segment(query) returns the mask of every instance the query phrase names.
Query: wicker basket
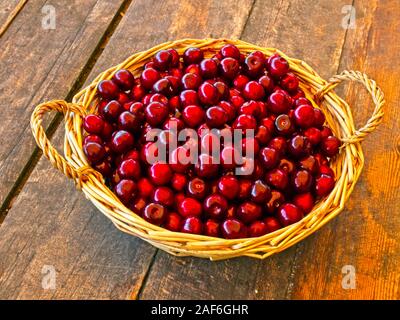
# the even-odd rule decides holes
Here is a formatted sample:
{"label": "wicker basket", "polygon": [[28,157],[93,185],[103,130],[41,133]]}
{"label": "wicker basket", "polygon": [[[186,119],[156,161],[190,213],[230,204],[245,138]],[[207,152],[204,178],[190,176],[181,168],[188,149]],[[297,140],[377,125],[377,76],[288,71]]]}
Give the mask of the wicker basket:
{"label": "wicker basket", "polygon": [[[165,251],[177,256],[193,256],[217,260],[243,256],[247,256],[262,259],[288,248],[317,230],[341,212],[356,183],[364,164],[364,158],[360,142],[382,121],[384,100],[382,91],[363,73],[352,71],[345,71],[326,82],[308,65],[303,61],[291,58],[274,48],[264,48],[238,40],[216,39],[184,39],[164,43],[145,51],[134,54],[122,63],[103,72],[87,87],[74,96],[72,103],[56,100],[41,104],[36,107],[31,118],[31,127],[37,143],[51,163],[68,177],[73,179],[88,199],[122,231],[138,237]],[[305,92],[307,97],[324,110],[329,125],[333,131],[343,142],[340,152],[331,164],[337,178],[335,187],[328,197],[319,202],[310,213],[297,223],[257,238],[228,240],[199,235],[173,232],[149,223],[123,205],[120,201],[106,185],[101,174],[90,167],[82,150],[82,117],[89,113],[95,113],[97,103],[96,88],[99,81],[111,78],[116,71],[123,68],[129,69],[136,76],[141,70],[143,65],[160,49],[175,48],[181,55],[187,47],[199,47],[205,51],[205,56],[211,56],[227,43],[235,44],[244,54],[258,49],[268,56],[278,53],[288,60],[291,69],[300,79],[300,86]],[[364,127],[356,130],[350,108],[347,103],[337,96],[332,90],[343,80],[352,80],[362,83],[372,97],[375,107],[373,114]],[[65,129],[64,158],[55,150],[46,136],[42,123],[42,118],[46,112],[53,110],[64,113]]]}

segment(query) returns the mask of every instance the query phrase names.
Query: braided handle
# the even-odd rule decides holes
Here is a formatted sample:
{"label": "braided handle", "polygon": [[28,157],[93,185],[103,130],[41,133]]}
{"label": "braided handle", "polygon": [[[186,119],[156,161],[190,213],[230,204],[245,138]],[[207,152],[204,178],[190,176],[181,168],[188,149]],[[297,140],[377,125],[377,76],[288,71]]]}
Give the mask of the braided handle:
{"label": "braided handle", "polygon": [[84,116],[83,108],[76,104],[68,103],[62,100],[54,100],[37,105],[31,116],[31,127],[33,135],[38,145],[43,152],[43,153],[49,160],[55,168],[56,168],[69,178],[75,180],[78,186],[82,187],[82,181],[87,181],[89,173],[99,174],[93,169],[89,166],[85,166],[77,169],[73,166],[62,156],[58,152],[51,144],[42,125],[43,116],[49,111],[57,111],[66,115],[67,112],[73,112],[81,116]]}
{"label": "braided handle", "polygon": [[349,71],[345,70],[341,74],[333,76],[326,85],[325,85],[315,93],[315,98],[317,101],[321,101],[324,95],[335,88],[340,83],[345,80],[356,81],[363,84],[371,96],[375,106],[374,110],[372,115],[365,125],[361,128],[355,131],[353,135],[343,138],[342,141],[346,143],[353,143],[360,142],[365,139],[366,136],[377,128],[378,125],[382,122],[384,113],[383,110],[383,106],[385,102],[383,93],[381,89],[377,86],[375,80],[369,79],[367,75],[358,71]]}

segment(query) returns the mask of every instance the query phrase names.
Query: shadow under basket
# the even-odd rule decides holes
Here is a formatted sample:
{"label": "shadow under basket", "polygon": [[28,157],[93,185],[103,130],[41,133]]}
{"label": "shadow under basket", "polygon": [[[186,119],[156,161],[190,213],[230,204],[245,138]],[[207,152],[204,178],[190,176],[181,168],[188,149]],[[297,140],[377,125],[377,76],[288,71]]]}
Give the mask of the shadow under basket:
{"label": "shadow under basket", "polygon": [[[244,256],[263,259],[275,253],[282,251],[303,239],[317,230],[341,212],[357,181],[363,168],[364,158],[360,142],[382,122],[384,99],[383,94],[374,81],[361,72],[353,71],[345,71],[325,82],[308,64],[300,60],[291,58],[274,48],[264,48],[238,40],[218,39],[185,39],[164,43],[145,51],[133,55],[120,64],[107,70],[96,77],[92,83],[74,96],[72,103],[56,100],[41,104],[36,107],[31,118],[32,131],[37,143],[51,163],[68,177],[73,179],[88,199],[122,231],[140,238],[169,253],[180,256],[193,256],[215,260]],[[189,47],[197,47],[203,49],[206,57],[213,55],[225,44],[235,44],[243,54],[258,50],[268,57],[277,52],[289,62],[290,68],[300,79],[300,86],[311,101],[325,112],[327,122],[335,134],[343,143],[339,153],[330,163],[336,175],[336,184],[331,193],[316,204],[312,211],[299,222],[260,237],[229,240],[199,235],[173,232],[147,222],[125,206],[107,186],[101,174],[90,167],[82,148],[82,119],[86,114],[96,113],[97,97],[96,93],[97,85],[101,80],[110,79],[118,69],[129,69],[136,77],[156,52],[163,49],[174,48],[181,54]],[[372,97],[375,107],[372,115],[365,126],[356,130],[349,105],[331,90],[344,80],[350,80],[362,83]],[[50,143],[42,126],[42,119],[45,113],[52,110],[64,113],[65,130],[64,157],[60,155]]]}

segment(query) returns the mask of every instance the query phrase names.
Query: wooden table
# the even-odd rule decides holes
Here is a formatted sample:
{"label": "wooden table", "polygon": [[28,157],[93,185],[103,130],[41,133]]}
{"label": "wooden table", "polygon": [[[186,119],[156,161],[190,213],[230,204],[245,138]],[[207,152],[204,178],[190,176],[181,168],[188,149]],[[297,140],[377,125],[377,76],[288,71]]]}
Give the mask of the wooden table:
{"label": "wooden table", "polygon": [[[124,0],[86,0],[82,1],[40,0],[19,1],[0,0],[0,25],[4,26],[0,41],[0,217],[0,299],[313,299],[400,299],[400,152],[399,121],[400,75],[399,61],[400,43],[400,6],[398,1],[324,0],[319,1],[215,0],[190,1]],[[52,168],[36,147],[30,131],[29,118],[34,106],[41,102],[56,98],[70,100],[77,90],[89,82],[101,71],[121,61],[134,52],[145,49],[165,41],[186,37],[220,37],[239,38],[259,45],[277,47],[289,55],[305,60],[326,79],[345,69],[361,70],[375,79],[384,92],[387,101],[384,122],[363,144],[366,160],[364,171],[342,214],[312,236],[282,253],[261,261],[244,258],[215,262],[193,258],[176,258],[156,249],[143,241],[121,233],[76,190],[74,184]],[[352,106],[358,126],[364,124],[373,109],[369,97],[359,85],[343,85],[336,90]],[[55,145],[62,146],[63,127],[59,117],[54,117],[46,123]],[[355,267],[356,288],[349,288],[341,285],[348,265]],[[351,4],[355,11],[355,28],[344,28],[349,9]],[[51,8],[55,10],[55,29],[44,29]],[[46,280],[53,271],[56,275],[54,286]]]}

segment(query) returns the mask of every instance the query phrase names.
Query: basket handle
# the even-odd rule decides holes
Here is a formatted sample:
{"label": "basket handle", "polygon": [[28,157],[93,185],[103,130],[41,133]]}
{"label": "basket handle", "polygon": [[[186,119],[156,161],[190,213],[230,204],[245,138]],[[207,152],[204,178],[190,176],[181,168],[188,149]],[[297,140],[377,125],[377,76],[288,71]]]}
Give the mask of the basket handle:
{"label": "basket handle", "polygon": [[353,143],[360,142],[365,139],[366,136],[377,128],[378,125],[382,122],[384,113],[383,110],[383,106],[385,102],[383,93],[381,89],[377,86],[375,80],[369,79],[367,75],[358,71],[350,71],[344,70],[341,74],[333,76],[323,87],[316,92],[314,97],[318,101],[322,101],[323,96],[333,89],[344,80],[355,81],[362,83],[367,90],[371,96],[375,106],[374,110],[372,115],[365,125],[361,128],[355,131],[353,135],[344,138],[341,140],[345,143]]}
{"label": "basket handle", "polygon": [[52,164],[56,168],[69,178],[74,180],[80,189],[82,186],[82,182],[88,180],[88,175],[91,174],[99,175],[100,174],[88,165],[78,168],[73,167],[63,156],[62,157],[52,145],[46,135],[45,129],[43,128],[42,123],[43,116],[49,111],[57,111],[64,114],[64,117],[68,112],[72,112],[81,116],[85,115],[84,109],[77,104],[72,103],[68,103],[62,100],[54,100],[52,101],[46,102],[36,106],[31,116],[31,127],[33,135],[38,145],[43,152],[43,153]]}

